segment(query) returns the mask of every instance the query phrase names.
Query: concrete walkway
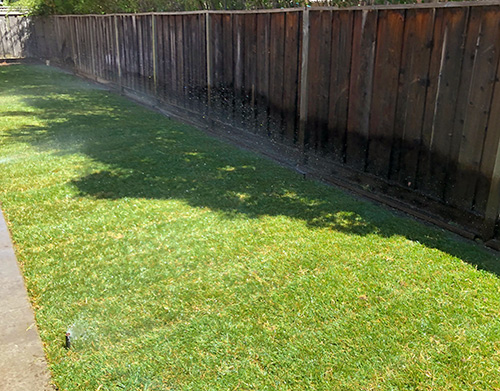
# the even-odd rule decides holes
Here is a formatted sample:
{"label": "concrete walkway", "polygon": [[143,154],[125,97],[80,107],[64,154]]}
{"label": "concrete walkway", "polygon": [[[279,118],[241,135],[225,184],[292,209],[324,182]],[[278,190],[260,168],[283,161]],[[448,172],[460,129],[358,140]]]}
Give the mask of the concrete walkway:
{"label": "concrete walkway", "polygon": [[35,324],[33,312],[29,302],[23,279],[20,273],[10,237],[3,215],[0,209],[0,391],[44,391],[53,390],[49,383],[50,377],[40,338]]}

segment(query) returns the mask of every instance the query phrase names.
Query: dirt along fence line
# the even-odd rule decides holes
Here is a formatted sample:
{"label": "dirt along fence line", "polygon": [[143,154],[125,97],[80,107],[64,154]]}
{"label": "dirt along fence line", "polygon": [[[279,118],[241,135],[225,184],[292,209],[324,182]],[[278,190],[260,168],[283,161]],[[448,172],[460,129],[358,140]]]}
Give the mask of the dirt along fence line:
{"label": "dirt along fence line", "polygon": [[482,238],[497,248],[500,237],[498,230],[500,194],[500,5],[498,1],[348,8],[344,9],[320,8],[261,11],[211,11],[168,14],[134,14],[67,16],[33,19],[30,25],[29,56],[57,60],[84,75],[111,84],[125,92],[152,98],[157,105],[182,117],[198,118],[208,124],[223,125],[238,138],[255,136],[274,144],[280,153],[289,153],[299,166],[304,166],[323,178],[457,231]]}

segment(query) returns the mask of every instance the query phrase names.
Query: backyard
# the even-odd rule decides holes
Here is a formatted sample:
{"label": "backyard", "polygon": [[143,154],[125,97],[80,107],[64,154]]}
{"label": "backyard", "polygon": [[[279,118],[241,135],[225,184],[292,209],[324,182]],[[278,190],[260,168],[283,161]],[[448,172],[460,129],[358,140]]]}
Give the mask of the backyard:
{"label": "backyard", "polygon": [[[500,390],[500,266],[498,253],[321,183],[311,181],[256,154],[219,141],[190,126],[178,123],[89,82],[47,66],[14,64],[0,67],[0,202],[10,228],[55,384],[59,390],[423,390]],[[74,336],[71,349],[64,349],[64,335],[69,328]]]}

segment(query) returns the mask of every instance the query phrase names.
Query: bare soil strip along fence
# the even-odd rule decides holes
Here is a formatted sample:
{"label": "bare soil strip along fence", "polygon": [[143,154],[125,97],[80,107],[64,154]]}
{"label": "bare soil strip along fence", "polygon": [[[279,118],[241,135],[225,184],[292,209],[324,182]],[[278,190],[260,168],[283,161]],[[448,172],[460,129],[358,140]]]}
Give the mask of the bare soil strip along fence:
{"label": "bare soil strip along fence", "polygon": [[304,165],[325,179],[458,231],[462,228],[498,247],[500,236],[498,232],[500,193],[500,2],[470,2],[338,9],[318,8],[263,11],[213,11],[167,14],[134,14],[67,16],[33,19],[28,28],[25,19],[19,18],[19,27],[9,28],[1,21],[2,45],[10,45],[14,33],[20,43],[30,39],[23,55],[56,60],[84,75],[119,87],[122,91],[152,98],[156,104],[182,117],[195,118],[215,127],[226,126],[236,138],[259,136],[271,141],[283,153],[291,151],[298,164]]}

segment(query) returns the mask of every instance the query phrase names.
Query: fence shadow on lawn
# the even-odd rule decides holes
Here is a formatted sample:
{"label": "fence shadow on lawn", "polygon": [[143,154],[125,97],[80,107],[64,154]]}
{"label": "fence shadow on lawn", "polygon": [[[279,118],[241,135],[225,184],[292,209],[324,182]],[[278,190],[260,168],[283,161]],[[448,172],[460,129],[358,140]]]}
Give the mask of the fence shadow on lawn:
{"label": "fence shadow on lawn", "polygon": [[[76,89],[62,93],[48,94],[44,91],[20,86],[20,90],[24,96],[28,90],[31,96],[24,100],[47,126],[20,128],[9,133],[15,141],[26,142],[36,147],[62,154],[79,153],[105,165],[106,169],[86,174],[70,183],[78,189],[80,195],[102,199],[136,198],[157,199],[180,199],[195,207],[206,207],[226,214],[229,219],[239,214],[249,218],[281,215],[300,220],[315,228],[336,230],[353,236],[370,234],[388,237],[399,235],[443,251],[477,267],[500,276],[500,266],[493,255],[469,243],[451,239],[449,235],[434,228],[392,215],[386,210],[322,185],[311,185],[297,174],[247,152],[236,149],[159,115],[102,91]],[[26,115],[22,111],[11,115]]]}

